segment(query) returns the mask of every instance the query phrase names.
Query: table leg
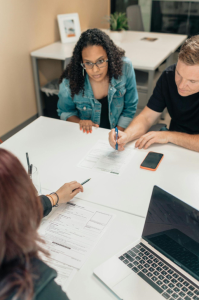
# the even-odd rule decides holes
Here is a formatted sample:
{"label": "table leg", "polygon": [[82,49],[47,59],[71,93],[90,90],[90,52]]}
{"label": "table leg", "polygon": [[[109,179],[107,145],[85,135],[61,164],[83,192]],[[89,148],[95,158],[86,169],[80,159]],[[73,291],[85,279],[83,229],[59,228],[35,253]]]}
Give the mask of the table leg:
{"label": "table leg", "polygon": [[43,115],[42,100],[40,88],[39,76],[38,65],[37,58],[35,57],[31,57],[32,61],[33,73],[35,89],[37,105],[38,116],[42,116]]}
{"label": "table leg", "polygon": [[168,67],[173,64],[173,54],[172,52],[166,60],[166,67],[164,68],[168,68]]}
{"label": "table leg", "polygon": [[65,70],[66,66],[70,63],[71,59],[71,57],[67,58],[64,60],[63,66],[63,70]]}
{"label": "table leg", "polygon": [[155,74],[154,70],[150,70],[149,72],[148,70],[148,86],[147,99],[147,103],[149,99],[152,94],[153,90],[154,75]]}

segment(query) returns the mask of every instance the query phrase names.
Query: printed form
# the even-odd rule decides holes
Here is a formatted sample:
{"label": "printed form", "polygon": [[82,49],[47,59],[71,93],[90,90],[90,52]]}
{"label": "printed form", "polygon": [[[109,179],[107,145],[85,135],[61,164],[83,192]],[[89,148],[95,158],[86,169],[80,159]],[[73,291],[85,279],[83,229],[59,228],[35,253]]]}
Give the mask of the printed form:
{"label": "printed form", "polygon": [[134,145],[129,145],[125,147],[125,151],[118,151],[113,149],[108,142],[101,140],[99,140],[95,145],[82,160],[78,163],[78,167],[100,171],[107,172],[113,174],[119,175],[125,168],[128,164],[132,157],[135,153],[135,149]]}
{"label": "printed form", "polygon": [[[84,206],[70,202],[59,206],[49,218],[43,220],[39,230],[40,235],[46,242],[45,248],[50,252],[52,263],[59,262],[73,268],[80,269],[83,264],[100,238],[107,228],[114,216],[111,214],[96,210],[91,207]],[[64,273],[61,270],[60,273]]]}
{"label": "printed form", "polygon": [[[43,253],[40,253],[40,256],[43,261],[52,268],[56,270],[57,272],[57,276],[55,279],[56,283],[60,285],[65,292],[67,292],[67,290],[68,286],[76,274],[77,273],[77,269],[66,264],[62,262],[58,261],[54,259],[50,256],[50,257],[45,256]],[[43,228],[47,226],[47,224],[50,224],[50,219],[53,219],[52,215],[54,214],[56,210],[54,208],[49,215],[43,218],[40,227],[39,232],[42,232]],[[45,190],[47,189],[42,189],[43,194],[47,194],[52,192],[53,191]],[[43,243],[40,247],[44,247]],[[46,239],[42,236],[44,240]]]}

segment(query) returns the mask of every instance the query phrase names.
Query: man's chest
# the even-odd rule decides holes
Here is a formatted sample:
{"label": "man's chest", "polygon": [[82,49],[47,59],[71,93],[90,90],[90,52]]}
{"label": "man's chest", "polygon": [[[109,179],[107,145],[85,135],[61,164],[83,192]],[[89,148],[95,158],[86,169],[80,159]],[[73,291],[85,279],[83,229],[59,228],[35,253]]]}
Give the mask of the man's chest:
{"label": "man's chest", "polygon": [[199,124],[199,94],[187,97],[183,97],[178,95],[177,91],[171,92],[170,90],[170,93],[166,95],[165,99],[167,108],[170,115],[172,119],[173,119],[180,122],[198,122]]}

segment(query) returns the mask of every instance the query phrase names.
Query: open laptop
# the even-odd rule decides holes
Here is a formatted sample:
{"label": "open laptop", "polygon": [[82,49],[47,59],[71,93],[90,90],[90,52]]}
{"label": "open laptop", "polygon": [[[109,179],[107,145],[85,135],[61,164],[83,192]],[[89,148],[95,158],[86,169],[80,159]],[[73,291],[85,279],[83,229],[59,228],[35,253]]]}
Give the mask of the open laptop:
{"label": "open laptop", "polygon": [[130,245],[95,269],[94,274],[104,283],[121,299],[128,300],[133,299],[137,300],[150,299],[154,300],[163,299],[175,299],[182,300],[199,299],[199,211],[156,186],[154,186],[141,239],[138,240]]}

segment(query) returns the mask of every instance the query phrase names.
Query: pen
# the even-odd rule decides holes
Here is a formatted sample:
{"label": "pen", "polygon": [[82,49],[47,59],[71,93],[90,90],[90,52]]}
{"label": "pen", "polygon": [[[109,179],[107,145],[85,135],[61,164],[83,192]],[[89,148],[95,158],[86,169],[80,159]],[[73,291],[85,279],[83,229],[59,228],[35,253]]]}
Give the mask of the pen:
{"label": "pen", "polygon": [[[88,179],[81,183],[81,185],[83,185],[89,181],[92,180],[90,179],[92,178]],[[72,190],[73,193],[76,189],[73,189],[75,190]]]}
{"label": "pen", "polygon": [[30,169],[29,156],[27,152],[26,155],[26,156],[28,168],[28,174],[30,174]]}
{"label": "pen", "polygon": [[118,136],[118,129],[119,128],[115,127],[116,138],[116,142],[115,149],[118,150],[118,142],[117,144]]}
{"label": "pen", "polygon": [[30,172],[29,175],[30,173],[30,178],[32,178],[32,169],[33,165],[31,163],[29,171]]}

